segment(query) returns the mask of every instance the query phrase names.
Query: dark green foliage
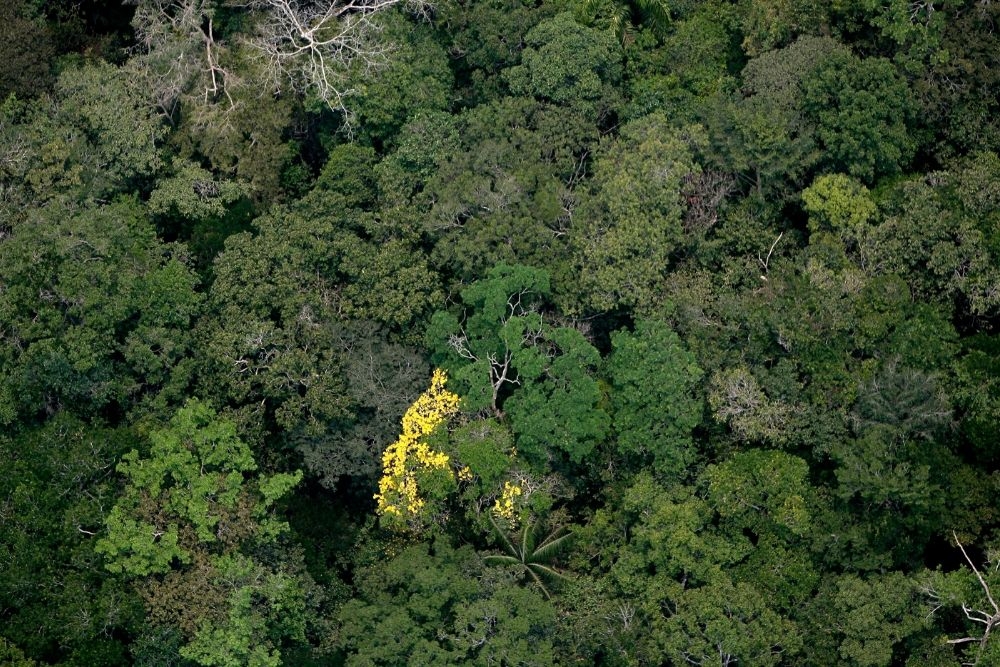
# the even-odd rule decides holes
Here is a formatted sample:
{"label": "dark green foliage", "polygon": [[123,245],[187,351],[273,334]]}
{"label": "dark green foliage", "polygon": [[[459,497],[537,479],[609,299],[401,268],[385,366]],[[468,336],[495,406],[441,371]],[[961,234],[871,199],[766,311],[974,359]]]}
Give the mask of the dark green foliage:
{"label": "dark green foliage", "polygon": [[60,212],[55,206],[35,211],[0,247],[0,316],[4,322],[5,336],[0,341],[0,421],[7,424],[18,418],[33,418],[65,407],[84,416],[130,409],[152,394],[165,389],[175,400],[184,389],[191,341],[189,329],[201,310],[202,298],[195,290],[198,280],[188,266],[184,246],[161,243],[137,201],[129,197],[108,205],[82,208],[75,212]]}
{"label": "dark green foliage", "polygon": [[19,0],[5,3],[0,10],[0,77],[0,99],[6,99],[11,93],[22,99],[29,98],[43,91],[51,81],[52,58],[56,54],[52,32],[41,17],[32,11],[31,2]]}
{"label": "dark green foliage", "polygon": [[905,169],[915,152],[917,145],[915,122],[916,110],[906,83],[888,60],[874,58],[862,59],[840,52],[822,63],[802,81],[803,107],[808,118],[816,123],[816,136],[825,152],[824,163],[870,182],[877,176],[892,175]]}
{"label": "dark green foliage", "polygon": [[555,609],[537,593],[519,588],[506,578],[489,576],[469,547],[456,550],[436,542],[430,554],[427,545],[414,545],[391,556],[377,566],[362,569],[357,580],[358,596],[342,607],[339,616],[338,648],[345,654],[347,665],[394,665],[410,661],[428,665],[471,664],[547,665],[553,662],[552,636],[555,629]]}
{"label": "dark green foliage", "polygon": [[[231,0],[15,0],[0,7],[0,521],[0,663],[20,665],[610,665],[985,665],[997,662],[995,586],[1000,520],[1000,319],[1000,123],[997,4],[975,0],[667,0],[460,0],[434,6]],[[439,462],[432,474],[392,471],[428,516],[426,527],[380,520],[374,496],[385,451],[435,368],[442,368],[461,408],[406,455]],[[275,59],[261,40],[282,33],[270,44],[299,52]],[[313,42],[350,36],[339,52]]]}
{"label": "dark green foliage", "polygon": [[114,504],[119,487],[113,472],[116,461],[131,445],[134,434],[126,429],[93,428],[64,413],[40,428],[28,430],[11,438],[0,436],[0,495],[3,499],[3,520],[0,524],[0,550],[4,554],[0,577],[0,662],[17,664],[17,650],[9,656],[4,654],[5,639],[34,659],[52,663],[126,665],[126,638],[142,625],[142,603],[128,587],[108,575],[93,547],[101,534],[105,511]]}
{"label": "dark green foliage", "polygon": [[703,374],[693,355],[686,350],[677,335],[661,322],[653,320],[640,320],[633,335],[625,330],[612,335],[612,352],[607,369],[612,383],[613,421],[619,451],[624,454],[639,455],[641,461],[651,457],[656,470],[675,479],[682,479],[695,460],[695,449],[691,431],[701,422],[704,402],[697,397],[696,388]]}

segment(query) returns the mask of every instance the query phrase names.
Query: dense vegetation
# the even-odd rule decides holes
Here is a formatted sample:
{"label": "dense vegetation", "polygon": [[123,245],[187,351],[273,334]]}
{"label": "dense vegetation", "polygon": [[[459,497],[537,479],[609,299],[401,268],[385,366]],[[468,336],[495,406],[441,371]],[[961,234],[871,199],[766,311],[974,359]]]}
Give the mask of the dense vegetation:
{"label": "dense vegetation", "polygon": [[353,665],[1000,665],[1000,606],[1000,3],[972,0],[446,0],[436,5],[367,0],[10,0],[0,3],[0,664],[21,665]]}

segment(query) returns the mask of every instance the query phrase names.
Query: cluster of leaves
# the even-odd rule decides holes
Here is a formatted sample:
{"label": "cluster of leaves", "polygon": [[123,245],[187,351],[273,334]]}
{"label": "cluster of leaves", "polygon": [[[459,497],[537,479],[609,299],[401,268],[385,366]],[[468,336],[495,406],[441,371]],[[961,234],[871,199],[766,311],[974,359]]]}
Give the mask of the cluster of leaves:
{"label": "cluster of leaves", "polygon": [[14,0],[0,9],[0,466],[0,662],[27,665],[507,664],[989,665],[997,660],[1000,426],[1000,134],[997,4],[972,0],[739,0],[468,0],[432,6],[388,0],[131,0]]}

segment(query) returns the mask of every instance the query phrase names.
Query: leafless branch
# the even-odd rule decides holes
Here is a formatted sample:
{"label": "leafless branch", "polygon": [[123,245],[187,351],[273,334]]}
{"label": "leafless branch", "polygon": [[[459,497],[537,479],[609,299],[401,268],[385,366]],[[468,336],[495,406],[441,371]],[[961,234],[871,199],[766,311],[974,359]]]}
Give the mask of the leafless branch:
{"label": "leafless branch", "polygon": [[249,6],[264,13],[257,35],[249,42],[262,57],[274,92],[278,95],[287,85],[298,94],[310,91],[334,110],[346,111],[345,98],[354,92],[347,83],[347,72],[360,66],[362,72],[369,73],[382,66],[390,49],[389,44],[380,38],[381,27],[373,18],[376,14],[398,4],[404,0],[251,0]]}

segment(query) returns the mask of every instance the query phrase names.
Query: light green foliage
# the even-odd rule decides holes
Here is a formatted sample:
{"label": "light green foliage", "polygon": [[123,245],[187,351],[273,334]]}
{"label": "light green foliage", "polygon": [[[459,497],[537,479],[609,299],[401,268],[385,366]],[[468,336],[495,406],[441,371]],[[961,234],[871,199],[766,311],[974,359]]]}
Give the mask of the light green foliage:
{"label": "light green foliage", "polygon": [[[236,436],[236,424],[218,417],[206,403],[191,400],[175,414],[167,427],[149,432],[150,450],[144,455],[135,450],[125,455],[117,468],[127,477],[127,485],[106,520],[108,535],[97,542],[96,551],[104,556],[107,569],[130,578],[144,598],[154,624],[178,627],[187,641],[179,654],[205,666],[255,665],[268,666],[280,664],[280,643],[304,640],[306,579],[298,569],[294,556],[280,553],[278,539],[288,526],[272,516],[272,506],[301,480],[302,473],[256,474],[257,466],[249,447]],[[246,555],[266,546],[273,553],[268,557]]]}
{"label": "light green foliage", "polygon": [[818,177],[811,186],[802,192],[802,198],[806,212],[810,215],[809,225],[812,232],[825,231],[832,231],[847,237],[857,236],[861,228],[875,219],[877,208],[867,188],[855,179],[842,174],[831,174]]}
{"label": "light green foliage", "polygon": [[804,536],[810,528],[808,469],[806,461],[781,452],[761,450],[752,450],[744,453],[739,453],[723,463],[708,466],[702,476],[702,481],[707,484],[707,497],[723,521],[739,529],[749,529],[758,534],[768,531],[776,531],[782,535]]}
{"label": "light green foliage", "polygon": [[[269,623],[278,625],[283,633],[300,640],[304,639],[305,621],[304,593],[300,581],[284,572],[273,572],[242,556],[231,556],[219,559],[217,576],[227,582],[234,590],[228,596],[226,617],[220,622],[205,621],[199,628],[193,640],[179,651],[181,656],[207,667],[276,667],[282,664],[280,652],[261,638],[269,633]],[[271,614],[261,612],[267,609]]]}
{"label": "light green foliage", "polygon": [[723,570],[745,558],[752,549],[750,542],[743,536],[726,537],[708,529],[714,514],[710,505],[694,495],[689,487],[679,487],[673,491],[665,491],[648,474],[642,473],[623,498],[622,509],[630,518],[629,544],[623,547],[611,573],[625,596],[640,595],[648,585],[644,573],[653,570],[660,577],[690,585],[703,585],[725,577]]}
{"label": "light green foliage", "polygon": [[738,530],[726,535],[713,528],[717,518],[710,504],[695,496],[689,487],[676,487],[670,492],[659,487],[648,474],[642,474],[626,493],[615,526],[617,535],[627,535],[627,542],[617,545],[607,578],[622,601],[620,608],[630,613],[629,623],[641,623],[646,630],[633,636],[626,650],[649,660],[683,660],[686,656],[706,661],[710,655],[757,664],[777,664],[783,652],[793,656],[804,642],[797,625],[781,615],[774,604],[784,596],[770,599],[761,592],[770,586],[795,589],[799,579],[809,582],[811,575],[808,565],[778,574],[781,584],[768,580],[762,590],[753,585],[762,573],[748,574],[745,581],[734,580],[729,572],[741,573],[738,564],[753,556],[756,547]]}
{"label": "light green foliage", "polygon": [[634,333],[619,331],[612,335],[612,353],[608,361],[607,371],[612,383],[611,394],[614,427],[619,451],[624,454],[651,455],[656,469],[672,478],[682,478],[695,460],[696,454],[691,432],[701,421],[704,403],[698,395],[698,388],[703,372],[677,335],[663,322],[656,320],[639,320]]}
{"label": "light green foliage", "polygon": [[607,94],[604,86],[616,84],[621,76],[620,53],[611,35],[578,24],[571,13],[562,13],[539,24],[527,33],[525,39],[526,47],[522,53],[521,64],[508,69],[505,74],[514,94],[533,96],[540,100],[564,105],[583,101],[594,103]]}
{"label": "light green foliage", "polygon": [[237,181],[219,180],[210,172],[190,161],[175,160],[172,166],[173,175],[161,177],[151,194],[148,203],[149,212],[155,216],[174,216],[191,221],[215,217],[222,217],[233,203],[250,193],[246,185]]}
{"label": "light green foliage", "polygon": [[559,327],[546,331],[544,340],[526,350],[527,354],[515,354],[514,365],[524,386],[503,403],[520,449],[529,459],[542,460],[551,448],[565,452],[571,461],[580,463],[608,433],[610,419],[601,407],[602,393],[595,375],[600,360],[597,350],[575,329]]}
{"label": "light green foliage", "polygon": [[15,645],[9,642],[7,639],[0,637],[0,661],[11,667],[37,667],[38,663],[31,659],[26,657],[23,652]]}
{"label": "light green foliage", "polygon": [[[108,537],[98,541],[97,550],[107,558],[107,568],[113,572],[123,572],[134,577],[169,571],[175,558],[184,563],[190,562],[193,543],[212,543],[225,531],[223,524],[239,519],[238,505],[250,501],[250,508],[258,520],[251,533],[272,538],[282,531],[282,525],[264,517],[262,512],[301,479],[301,473],[278,475],[258,480],[261,499],[249,500],[244,489],[245,476],[257,469],[248,446],[237,437],[235,424],[217,418],[214,411],[204,403],[190,400],[173,418],[168,428],[150,432],[150,452],[146,457],[134,450],[125,455],[117,469],[128,478],[128,486],[108,517]],[[180,544],[181,532],[192,534],[184,538],[187,544]],[[148,505],[151,501],[156,509],[151,513]]]}
{"label": "light green foliage", "polygon": [[579,223],[574,223],[573,242],[577,254],[578,282],[574,287],[580,302],[595,310],[611,310],[617,307],[635,308],[639,313],[648,313],[655,307],[662,293],[661,285],[672,265],[674,256],[683,250],[686,239],[682,222],[684,211],[682,189],[686,179],[701,171],[693,155],[704,140],[700,128],[673,129],[665,116],[653,114],[622,127],[620,138],[603,146],[595,165],[595,177]]}

